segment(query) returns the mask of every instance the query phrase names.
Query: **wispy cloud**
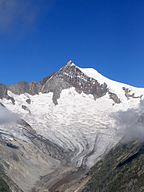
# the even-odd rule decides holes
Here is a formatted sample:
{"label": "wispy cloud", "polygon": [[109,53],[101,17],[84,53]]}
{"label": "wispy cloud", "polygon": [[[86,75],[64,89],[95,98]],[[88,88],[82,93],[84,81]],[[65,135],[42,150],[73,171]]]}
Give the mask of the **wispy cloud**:
{"label": "wispy cloud", "polygon": [[0,107],[0,124],[12,123],[17,121],[18,120],[18,116],[12,113],[5,108],[1,106]]}
{"label": "wispy cloud", "polygon": [[47,12],[52,3],[53,0],[0,0],[0,29],[8,29],[18,24],[25,25],[30,25],[34,24],[40,15],[44,13],[44,11]]}
{"label": "wispy cloud", "polygon": [[139,108],[131,109],[127,110],[129,111],[122,112],[124,111],[120,111],[117,113],[113,114],[113,116],[115,119],[117,124],[116,124],[118,132],[117,132],[119,136],[123,137],[123,141],[126,142],[132,139],[135,139],[144,140],[144,101],[141,101],[138,107]]}

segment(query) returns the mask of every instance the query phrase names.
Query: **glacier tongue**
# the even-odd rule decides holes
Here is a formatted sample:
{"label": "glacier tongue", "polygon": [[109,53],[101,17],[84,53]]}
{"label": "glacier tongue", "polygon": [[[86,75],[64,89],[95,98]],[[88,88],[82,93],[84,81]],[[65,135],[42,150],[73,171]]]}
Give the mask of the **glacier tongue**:
{"label": "glacier tongue", "polygon": [[[116,112],[120,110],[126,110],[131,107],[136,107],[140,101],[137,98],[134,103],[133,100],[128,100],[128,102],[126,98],[124,103],[118,104],[113,105],[113,101],[109,99],[109,95],[108,94],[96,100],[94,100],[92,95],[87,95],[83,93],[78,94],[73,87],[68,89],[64,89],[61,93],[61,95],[58,101],[58,105],[55,105],[52,100],[52,93],[41,94],[32,96],[27,94],[19,95],[15,95],[9,91],[9,93],[15,100],[15,105],[12,105],[11,102],[5,99],[3,101],[4,104],[9,110],[19,114],[21,118],[28,122],[37,132],[39,134],[47,138],[54,143],[60,146],[66,151],[72,151],[71,163],[76,166],[86,165],[90,167],[109,149],[121,139],[116,135],[117,129],[115,126],[115,121],[112,117],[112,113]],[[22,108],[22,105],[26,106],[29,109],[30,113]],[[31,104],[29,104],[25,101],[29,98],[31,100]]]}

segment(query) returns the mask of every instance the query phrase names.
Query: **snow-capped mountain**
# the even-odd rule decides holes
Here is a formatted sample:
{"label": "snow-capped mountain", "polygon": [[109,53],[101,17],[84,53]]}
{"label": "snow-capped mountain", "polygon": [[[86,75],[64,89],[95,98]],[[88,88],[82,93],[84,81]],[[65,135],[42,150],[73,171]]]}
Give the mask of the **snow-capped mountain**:
{"label": "snow-capped mountain", "polygon": [[[30,83],[22,82],[15,85],[0,85],[0,99],[1,107],[6,109],[10,113],[15,114],[14,122],[10,123],[0,123],[1,137],[2,141],[6,140],[6,143],[11,143],[11,145],[25,146],[26,150],[35,148],[34,149],[33,153],[37,153],[39,157],[32,157],[32,164],[42,163],[44,166],[38,176],[43,176],[49,173],[46,169],[47,165],[49,170],[55,170],[60,169],[60,166],[75,167],[75,168],[82,167],[86,169],[92,166],[112,147],[121,140],[121,136],[117,134],[119,128],[113,114],[115,114],[119,111],[125,111],[133,108],[137,108],[144,95],[144,88],[137,88],[121,83],[113,81],[103,76],[94,69],[86,69],[80,68],[70,61],[66,65],[57,72],[38,83]],[[38,180],[37,176],[29,185],[31,187],[27,188],[22,183],[20,187],[25,191],[28,191]],[[47,152],[43,159],[43,152],[40,150],[44,147]],[[8,175],[12,176],[11,172],[15,170],[12,167],[11,170],[7,169]],[[17,177],[13,178],[15,184],[17,181]],[[32,151],[27,155],[29,160]],[[37,172],[40,172],[40,167],[38,167]]]}

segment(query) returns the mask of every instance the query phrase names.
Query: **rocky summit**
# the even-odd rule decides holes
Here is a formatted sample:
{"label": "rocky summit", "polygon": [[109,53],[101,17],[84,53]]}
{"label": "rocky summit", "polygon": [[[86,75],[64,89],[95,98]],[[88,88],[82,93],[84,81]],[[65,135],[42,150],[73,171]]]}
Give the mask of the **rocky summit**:
{"label": "rocky summit", "polygon": [[88,68],[81,68],[77,66],[70,60],[63,68],[38,82],[21,82],[14,85],[6,85],[0,84],[0,191],[3,192],[89,192],[125,192],[130,191],[140,192],[144,191],[143,170],[143,158],[144,152],[143,141],[144,131],[143,133],[144,114],[143,109],[144,89],[135,87],[108,79],[94,69]]}

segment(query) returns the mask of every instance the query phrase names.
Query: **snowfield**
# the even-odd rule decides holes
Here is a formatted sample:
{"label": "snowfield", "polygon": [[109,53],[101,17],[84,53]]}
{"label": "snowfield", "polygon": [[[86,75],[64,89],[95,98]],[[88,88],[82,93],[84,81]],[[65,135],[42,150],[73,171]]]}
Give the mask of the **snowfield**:
{"label": "snowfield", "polygon": [[[79,68],[84,74],[88,76],[97,80],[101,84],[105,82],[108,86],[109,90],[114,93],[121,99],[121,103],[117,104],[111,99],[110,99],[108,94],[102,97],[95,100],[93,95],[87,95],[83,93],[80,94],[76,92],[75,88],[71,88],[62,90],[60,97],[58,100],[58,105],[54,104],[52,99],[53,93],[40,93],[36,95],[30,95],[26,93],[20,95],[16,95],[9,91],[8,94],[15,99],[15,105],[13,105],[11,101],[3,98],[0,102],[4,104],[8,110],[15,113],[29,123],[36,132],[41,135],[60,146],[66,151],[70,151],[74,154],[72,155],[71,160],[72,165],[79,167],[80,165],[91,167],[102,155],[120,140],[120,138],[117,134],[117,130],[118,128],[112,114],[121,111],[125,111],[132,108],[137,108],[140,102],[143,98],[144,93],[144,89],[140,88],[136,88],[125,84],[116,82],[108,79],[100,74],[94,69],[85,69]],[[135,96],[133,97],[127,98],[123,89],[124,87],[130,90],[129,92]],[[17,137],[19,137],[18,132],[20,131],[6,130],[12,134],[17,134]],[[30,104],[25,101],[28,99],[32,100]],[[26,109],[22,108],[22,106],[26,106]]]}

